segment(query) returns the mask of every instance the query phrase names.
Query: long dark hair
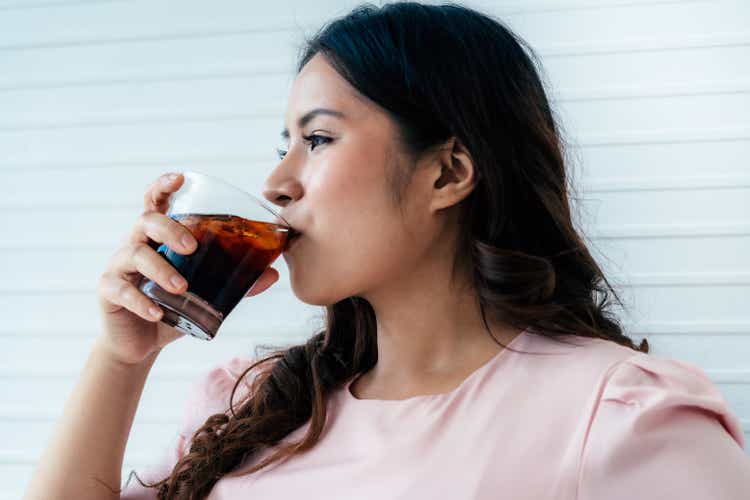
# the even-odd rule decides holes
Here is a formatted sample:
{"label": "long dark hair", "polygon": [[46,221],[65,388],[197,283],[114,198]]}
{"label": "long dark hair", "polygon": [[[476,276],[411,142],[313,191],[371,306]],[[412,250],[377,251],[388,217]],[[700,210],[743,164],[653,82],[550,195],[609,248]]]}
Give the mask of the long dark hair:
{"label": "long dark hair", "polygon": [[[645,339],[636,347],[610,310],[613,300],[624,306],[573,225],[569,200],[573,188],[566,174],[565,148],[539,75],[541,64],[529,45],[497,19],[456,4],[429,5],[403,1],[379,7],[366,3],[324,26],[302,47],[297,72],[318,52],[359,92],[384,109],[397,126],[400,146],[414,158],[453,137],[467,148],[473,161],[477,183],[471,194],[460,203],[460,243],[453,263],[471,275],[485,326],[493,340],[486,317],[551,338],[569,334],[606,339],[645,353],[650,349]],[[361,297],[349,297],[325,307],[325,327],[302,344],[280,349],[252,364],[238,379],[228,403],[230,412],[212,415],[193,435],[188,453],[177,462],[169,477],[147,487],[158,487],[158,499],[203,499],[221,476],[245,475],[315,446],[325,423],[327,397],[355,375],[370,370],[377,361],[376,321],[372,306]],[[389,181],[394,202],[400,203],[413,171],[403,168],[392,171]],[[260,367],[249,396],[236,412],[231,402],[243,377],[256,367]],[[229,472],[265,447],[279,445],[274,454],[238,475]],[[310,425],[302,439],[280,446],[279,441],[309,421]]]}

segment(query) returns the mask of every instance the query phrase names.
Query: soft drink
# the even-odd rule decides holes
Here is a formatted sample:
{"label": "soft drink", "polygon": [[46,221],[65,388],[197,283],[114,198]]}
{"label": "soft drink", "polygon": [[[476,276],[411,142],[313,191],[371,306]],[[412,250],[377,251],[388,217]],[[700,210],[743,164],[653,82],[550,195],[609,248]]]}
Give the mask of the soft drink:
{"label": "soft drink", "polygon": [[197,249],[189,255],[179,254],[162,243],[157,250],[188,282],[188,290],[180,295],[171,293],[144,277],[138,287],[142,292],[164,307],[162,321],[196,337],[206,340],[212,340],[223,320],[242,299],[268,266],[278,257],[295,233],[291,228],[268,222],[260,222],[233,215],[211,214],[178,213],[168,215],[189,229],[198,242]]}

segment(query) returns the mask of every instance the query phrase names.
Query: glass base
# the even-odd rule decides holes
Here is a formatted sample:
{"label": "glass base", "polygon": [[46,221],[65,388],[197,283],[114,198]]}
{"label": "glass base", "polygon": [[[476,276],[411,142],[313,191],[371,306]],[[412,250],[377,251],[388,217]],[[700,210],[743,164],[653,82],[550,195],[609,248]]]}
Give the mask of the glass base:
{"label": "glass base", "polygon": [[211,304],[189,291],[179,295],[170,293],[151,280],[143,277],[138,289],[161,306],[164,311],[161,321],[173,327],[183,333],[205,340],[212,340],[215,336],[224,319],[223,314],[211,306]]}

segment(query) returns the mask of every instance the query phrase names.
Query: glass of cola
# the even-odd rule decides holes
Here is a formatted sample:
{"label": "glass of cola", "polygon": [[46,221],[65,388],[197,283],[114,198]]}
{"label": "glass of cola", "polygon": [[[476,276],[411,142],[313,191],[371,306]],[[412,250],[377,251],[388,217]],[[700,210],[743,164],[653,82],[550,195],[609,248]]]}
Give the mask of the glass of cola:
{"label": "glass of cola", "polygon": [[271,265],[298,233],[274,210],[258,198],[220,179],[195,171],[187,171],[183,173],[185,180],[179,190],[171,194],[167,215],[188,228],[198,242],[197,249],[189,255],[182,255],[161,244],[156,249],[188,282],[188,290],[181,294],[173,294],[146,277],[141,278],[137,288],[164,308],[164,314],[161,321],[183,332],[204,340],[212,340],[224,320],[252,287],[267,267]]}

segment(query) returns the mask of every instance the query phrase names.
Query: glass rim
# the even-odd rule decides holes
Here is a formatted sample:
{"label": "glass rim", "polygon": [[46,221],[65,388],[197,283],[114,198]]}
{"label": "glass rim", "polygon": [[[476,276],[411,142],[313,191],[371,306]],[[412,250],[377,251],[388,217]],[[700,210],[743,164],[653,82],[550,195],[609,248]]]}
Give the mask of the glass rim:
{"label": "glass rim", "polygon": [[262,200],[251,193],[220,178],[195,170],[185,170],[180,172],[185,176],[188,174],[195,174],[206,178],[212,181],[222,185],[227,188],[240,192],[245,195],[248,196],[275,216],[282,220],[287,226],[289,228],[293,229],[290,223],[285,219],[274,209],[270,207]]}

